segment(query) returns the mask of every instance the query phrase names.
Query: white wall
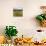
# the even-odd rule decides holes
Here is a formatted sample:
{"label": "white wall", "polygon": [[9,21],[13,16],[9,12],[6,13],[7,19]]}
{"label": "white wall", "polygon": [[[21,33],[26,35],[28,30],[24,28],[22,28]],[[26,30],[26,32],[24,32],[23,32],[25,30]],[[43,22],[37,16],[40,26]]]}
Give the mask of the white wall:
{"label": "white wall", "polygon": [[[26,36],[31,36],[31,32],[32,34],[35,33],[36,33],[36,29],[40,29],[39,28],[41,29],[41,26],[40,28],[37,22],[36,23],[35,17],[36,15],[41,13],[40,8],[38,8],[42,5],[46,5],[46,0],[0,0],[0,33],[2,34],[3,33],[4,35],[4,29],[6,25],[15,25],[17,28],[19,32],[18,35],[21,36],[19,35],[24,34]],[[23,8],[23,17],[13,17],[13,8],[16,8],[14,9],[19,8]],[[44,28],[43,27],[43,29],[44,29]],[[45,30],[46,30],[46,29],[45,28]]]}

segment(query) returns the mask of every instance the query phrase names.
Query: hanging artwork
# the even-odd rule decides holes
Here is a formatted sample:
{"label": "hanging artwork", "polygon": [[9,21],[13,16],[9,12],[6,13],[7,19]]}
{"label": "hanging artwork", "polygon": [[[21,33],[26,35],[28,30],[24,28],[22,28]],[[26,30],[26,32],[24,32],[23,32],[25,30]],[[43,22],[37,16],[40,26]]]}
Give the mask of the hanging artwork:
{"label": "hanging artwork", "polygon": [[23,9],[13,9],[13,16],[20,17],[24,16],[23,15]]}

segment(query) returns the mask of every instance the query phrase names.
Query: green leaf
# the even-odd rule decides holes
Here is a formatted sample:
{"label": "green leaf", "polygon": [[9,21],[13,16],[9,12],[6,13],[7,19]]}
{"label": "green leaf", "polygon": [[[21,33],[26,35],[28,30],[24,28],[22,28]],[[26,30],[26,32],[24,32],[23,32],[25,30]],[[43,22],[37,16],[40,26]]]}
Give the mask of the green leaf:
{"label": "green leaf", "polygon": [[[15,36],[17,36],[15,35],[19,32],[17,31],[15,26],[6,26],[7,28],[6,29],[6,33],[5,31],[6,36],[10,37]],[[14,28],[15,28],[15,29],[14,30]]]}
{"label": "green leaf", "polygon": [[45,14],[45,18],[46,20],[46,16]]}
{"label": "green leaf", "polygon": [[40,21],[44,20],[44,18],[40,15],[39,15],[35,18]]}

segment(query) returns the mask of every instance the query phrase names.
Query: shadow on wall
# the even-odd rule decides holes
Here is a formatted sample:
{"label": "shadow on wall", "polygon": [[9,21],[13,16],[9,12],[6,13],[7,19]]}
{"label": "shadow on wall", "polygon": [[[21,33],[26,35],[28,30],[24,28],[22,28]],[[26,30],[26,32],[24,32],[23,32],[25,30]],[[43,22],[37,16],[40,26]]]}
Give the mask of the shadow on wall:
{"label": "shadow on wall", "polygon": [[0,26],[0,35],[5,35],[5,30],[4,26]]}
{"label": "shadow on wall", "polygon": [[35,27],[35,26],[38,27],[40,26],[39,21],[37,21],[35,17],[31,17],[33,18],[30,18],[31,24],[32,25]]}

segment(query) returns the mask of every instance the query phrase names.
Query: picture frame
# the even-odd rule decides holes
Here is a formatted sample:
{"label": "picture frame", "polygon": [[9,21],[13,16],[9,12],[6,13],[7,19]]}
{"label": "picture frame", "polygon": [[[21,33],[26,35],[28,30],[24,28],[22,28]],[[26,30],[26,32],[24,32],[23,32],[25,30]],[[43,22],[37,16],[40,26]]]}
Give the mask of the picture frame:
{"label": "picture frame", "polygon": [[13,16],[20,17],[24,16],[23,15],[23,9],[13,9]]}

